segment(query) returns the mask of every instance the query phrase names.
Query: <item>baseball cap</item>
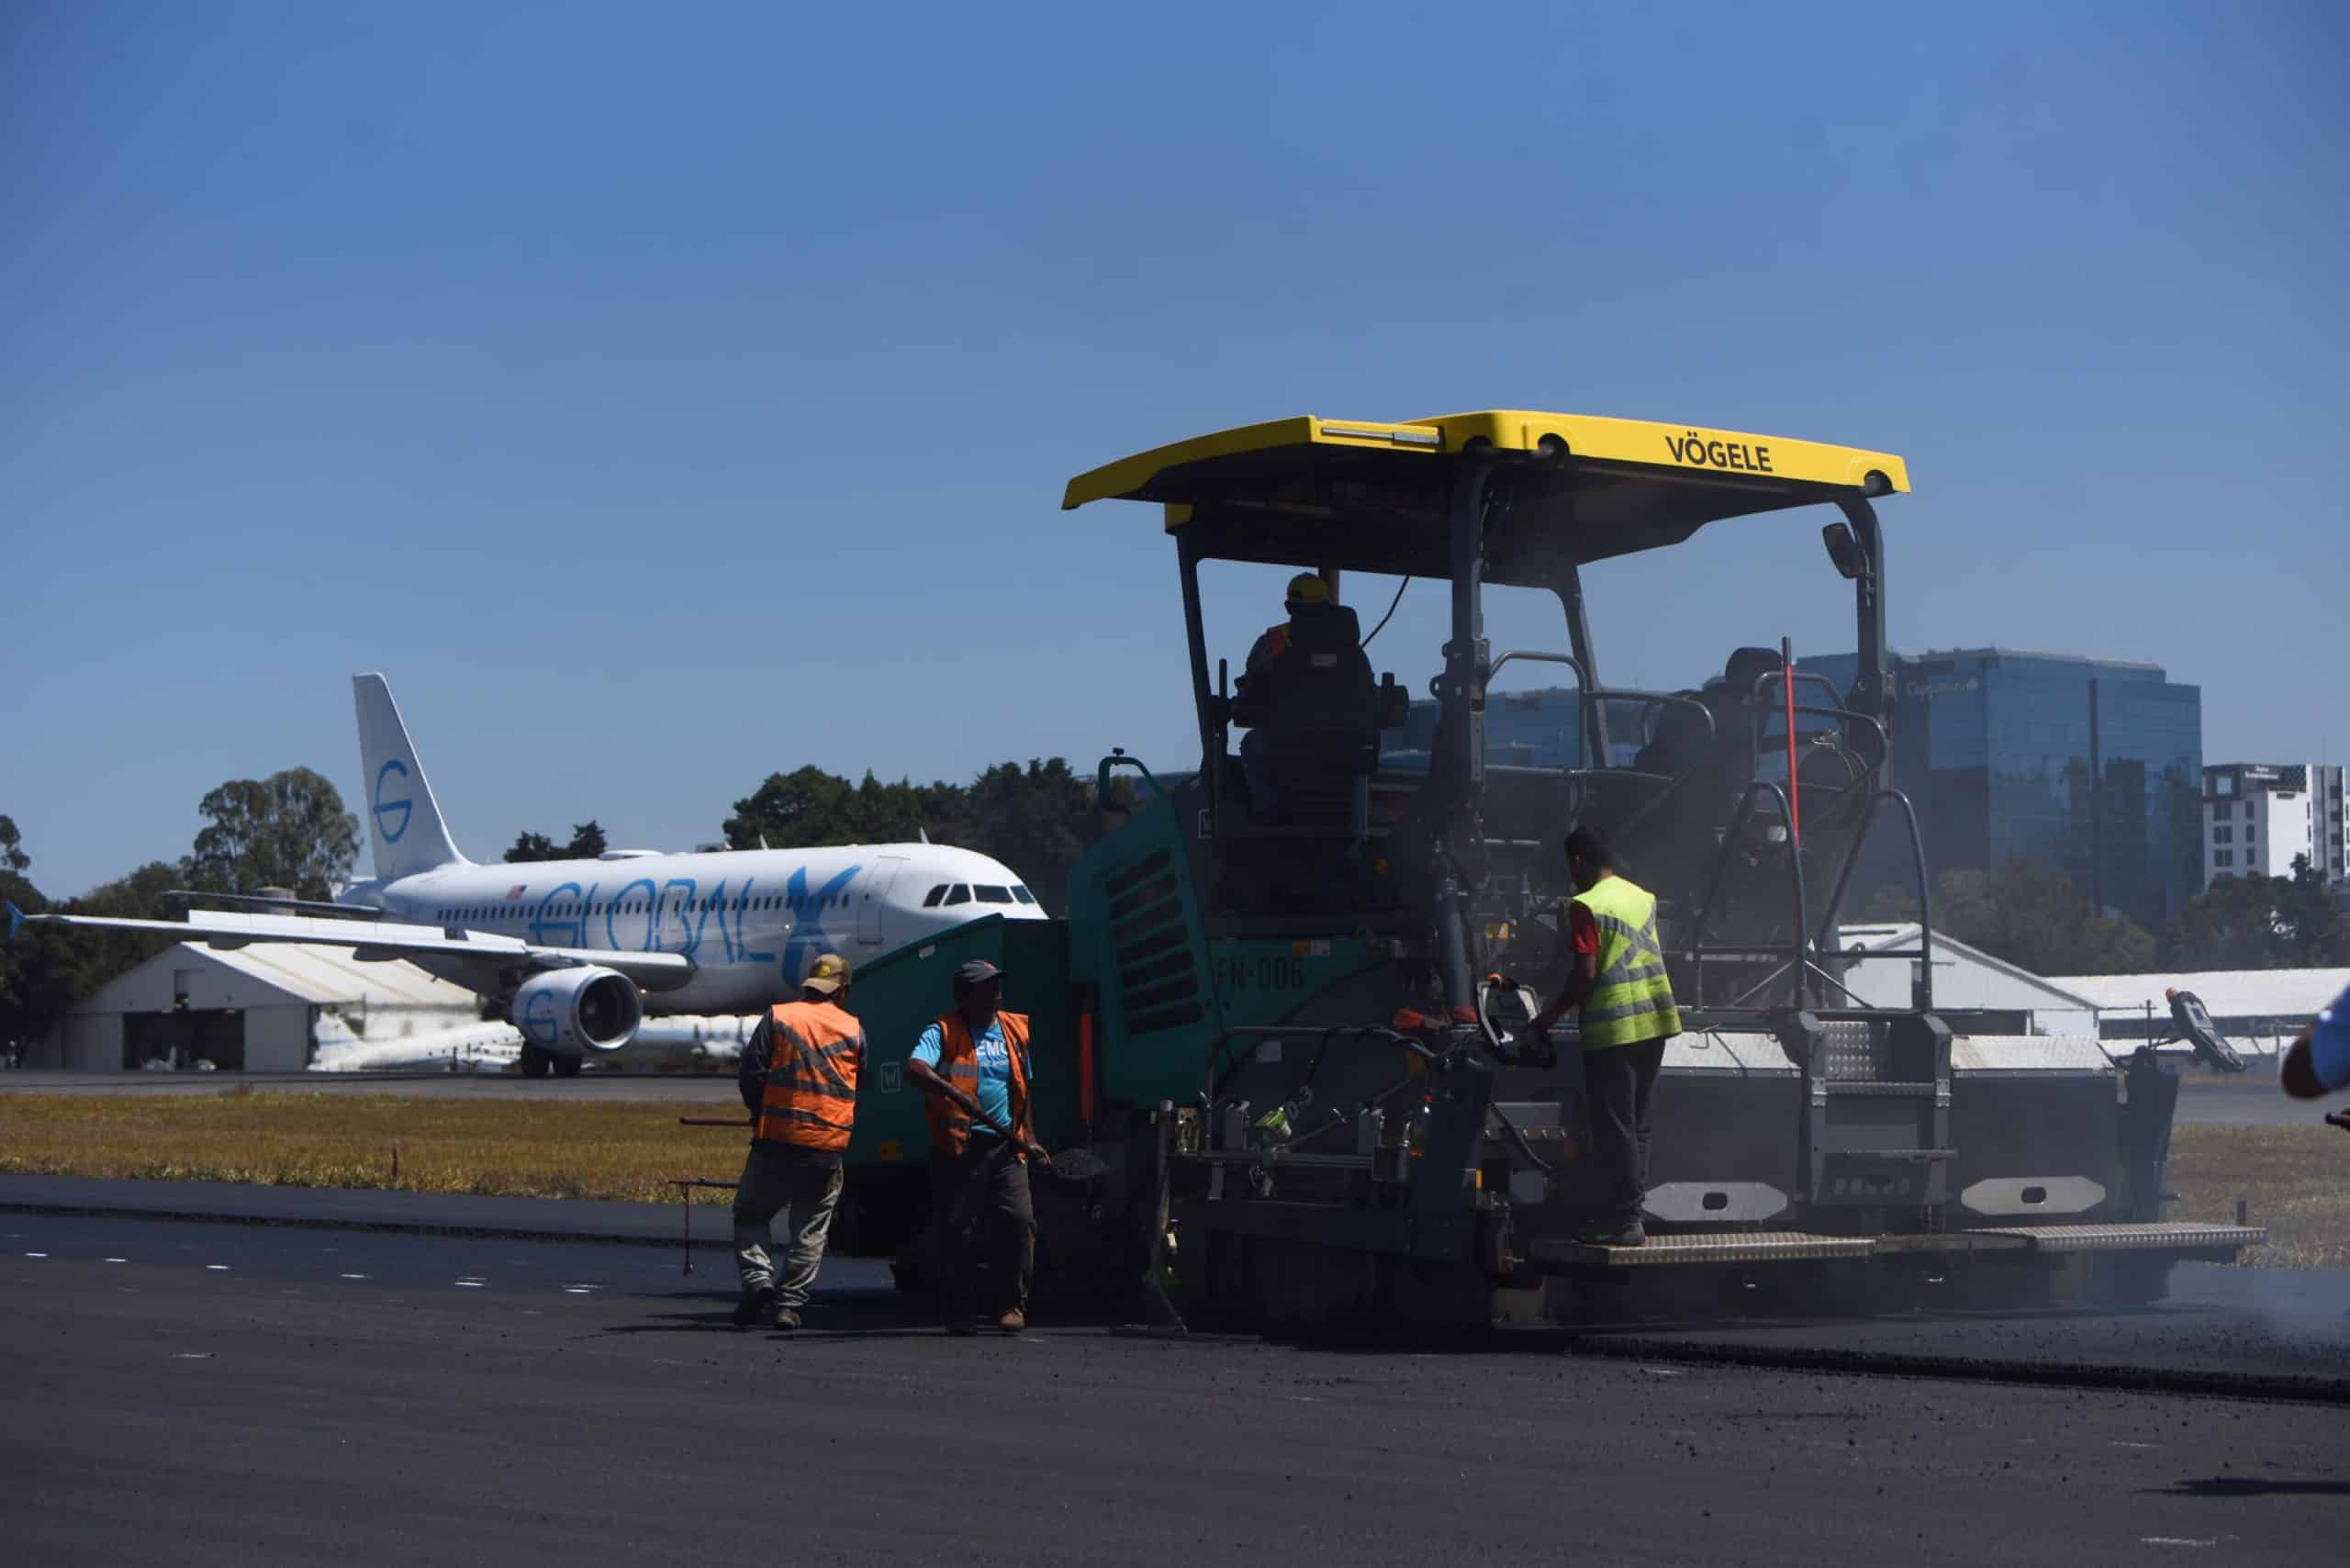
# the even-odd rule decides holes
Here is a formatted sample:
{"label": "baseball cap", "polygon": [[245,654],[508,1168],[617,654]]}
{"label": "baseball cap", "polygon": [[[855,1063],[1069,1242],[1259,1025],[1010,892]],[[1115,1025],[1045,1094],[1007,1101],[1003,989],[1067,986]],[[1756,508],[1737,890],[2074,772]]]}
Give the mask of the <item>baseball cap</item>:
{"label": "baseball cap", "polygon": [[997,965],[983,959],[972,959],[959,966],[954,974],[954,987],[958,993],[972,989],[988,981],[1002,978],[1003,972]]}
{"label": "baseball cap", "polygon": [[801,983],[803,990],[813,991],[827,996],[834,994],[844,986],[849,983],[851,977],[850,967],[843,958],[834,953],[826,953],[817,957],[811,963]]}

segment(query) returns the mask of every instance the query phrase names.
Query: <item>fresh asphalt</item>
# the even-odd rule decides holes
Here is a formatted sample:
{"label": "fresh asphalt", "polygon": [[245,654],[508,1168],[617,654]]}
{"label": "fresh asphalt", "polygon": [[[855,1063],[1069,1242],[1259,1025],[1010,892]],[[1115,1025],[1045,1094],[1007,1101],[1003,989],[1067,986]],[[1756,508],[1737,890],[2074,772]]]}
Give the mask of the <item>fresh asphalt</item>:
{"label": "fresh asphalt", "polygon": [[[14,1373],[0,1419],[0,1538],[29,1562],[635,1562],[1139,1563],[1308,1558],[1366,1563],[1449,1561],[2135,1562],[2178,1554],[2280,1562],[2335,1562],[2350,1465],[2340,1406],[1589,1356],[1544,1338],[1466,1351],[1312,1350],[1240,1338],[1144,1339],[1080,1324],[951,1341],[897,1295],[871,1260],[829,1261],[801,1334],[734,1331],[724,1252],[707,1249],[688,1279],[673,1249],[573,1241],[104,1216],[18,1209],[0,1214],[0,1268]],[[2259,1348],[2238,1332],[2272,1305],[2233,1298],[2209,1268],[2180,1304],[2155,1313],[1991,1326],[2013,1356],[2107,1341],[2123,1357],[2214,1355],[2235,1366],[2340,1371],[2350,1281],[2321,1276]],[[1932,1333],[1930,1323],[1833,1331]]]}

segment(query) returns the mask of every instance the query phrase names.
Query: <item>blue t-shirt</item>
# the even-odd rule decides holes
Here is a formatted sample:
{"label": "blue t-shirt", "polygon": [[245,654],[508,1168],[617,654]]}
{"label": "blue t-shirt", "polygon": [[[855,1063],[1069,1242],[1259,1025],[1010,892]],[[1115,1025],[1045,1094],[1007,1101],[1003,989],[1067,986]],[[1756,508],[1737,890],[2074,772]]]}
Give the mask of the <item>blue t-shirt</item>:
{"label": "blue t-shirt", "polygon": [[[979,1080],[975,1097],[982,1110],[1002,1126],[1012,1126],[1010,1052],[999,1020],[992,1022],[973,1038]],[[934,1022],[922,1033],[912,1057],[936,1070],[944,1045],[943,1028]],[[993,1136],[992,1129],[981,1123],[974,1123],[972,1130],[976,1136]]]}

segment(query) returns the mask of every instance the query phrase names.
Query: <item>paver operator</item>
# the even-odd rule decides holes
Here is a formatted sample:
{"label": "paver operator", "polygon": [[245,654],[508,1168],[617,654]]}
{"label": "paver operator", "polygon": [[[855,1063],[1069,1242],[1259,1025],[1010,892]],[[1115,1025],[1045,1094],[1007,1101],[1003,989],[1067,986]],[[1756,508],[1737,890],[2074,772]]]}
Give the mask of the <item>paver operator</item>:
{"label": "paver operator", "polygon": [[1613,1224],[1590,1239],[1615,1246],[1639,1246],[1646,1240],[1641,1216],[1647,1177],[1652,1094],[1667,1040],[1682,1032],[1655,924],[1656,897],[1616,872],[1613,846],[1597,828],[1578,826],[1564,842],[1577,892],[1566,911],[1572,961],[1568,980],[1560,996],[1531,1023],[1538,1036],[1567,1011],[1576,1007],[1594,1154],[1608,1183]]}
{"label": "paver operator", "polygon": [[1252,806],[1259,815],[1270,815],[1277,806],[1277,790],[1265,754],[1264,726],[1272,719],[1269,689],[1271,666],[1289,649],[1296,610],[1303,605],[1328,605],[1334,600],[1329,584],[1317,573],[1306,572],[1292,577],[1285,590],[1284,608],[1290,619],[1260,634],[1249,649],[1233,697],[1232,721],[1250,732],[1242,738],[1239,752]]}
{"label": "paver operator", "polygon": [[[845,1008],[852,973],[837,953],[816,957],[802,981],[800,1001],[774,1005],[745,1045],[738,1061],[738,1089],[754,1119],[754,1136],[734,1198],[733,1219],[742,1295],[733,1313],[734,1325],[796,1329],[821,1262],[844,1182],[842,1160],[852,1134],[856,1090],[867,1050],[861,1025]],[[787,1211],[794,1239],[779,1281],[769,1259],[772,1219]]]}
{"label": "paver operator", "polygon": [[953,1335],[974,1332],[973,1264],[979,1255],[988,1259],[999,1307],[994,1322],[1007,1333],[1023,1330],[1033,1269],[1035,1226],[1029,1185],[1029,1160],[1049,1169],[1051,1157],[1035,1137],[1030,1095],[1029,1019],[1001,1010],[1003,970],[984,959],[960,965],[953,978],[955,1009],[924,1029],[907,1065],[907,1080],[925,1094],[931,1140],[931,1183],[939,1238],[939,1288],[945,1327]]}

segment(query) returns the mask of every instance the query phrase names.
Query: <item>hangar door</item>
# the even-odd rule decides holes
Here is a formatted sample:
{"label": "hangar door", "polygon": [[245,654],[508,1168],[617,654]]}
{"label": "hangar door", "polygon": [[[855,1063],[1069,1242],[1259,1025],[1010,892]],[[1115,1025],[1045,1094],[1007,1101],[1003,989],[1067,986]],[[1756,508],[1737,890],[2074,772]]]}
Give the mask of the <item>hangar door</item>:
{"label": "hangar door", "polygon": [[182,1068],[194,1067],[199,1058],[222,1070],[242,1070],[245,1054],[245,1014],[241,1010],[221,1009],[208,1010],[185,1009],[161,1013],[128,1013],[123,1015],[123,1069],[136,1071],[153,1059]]}

